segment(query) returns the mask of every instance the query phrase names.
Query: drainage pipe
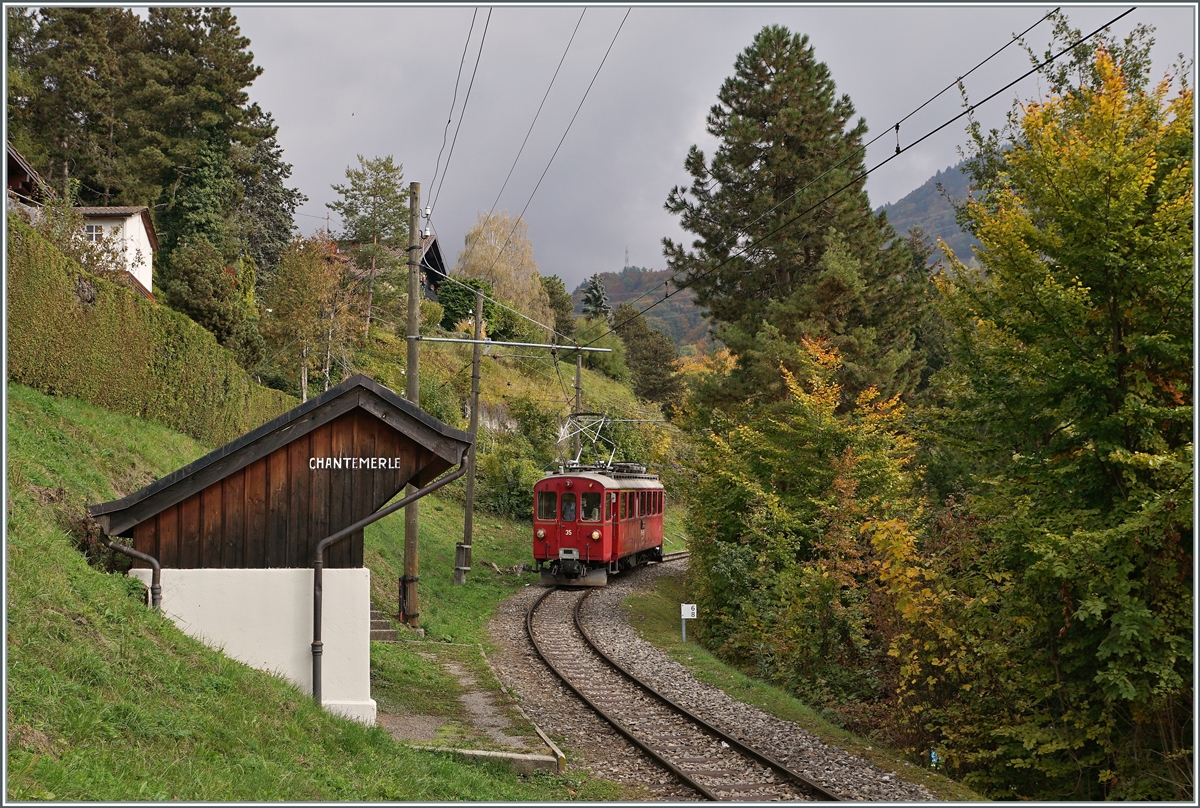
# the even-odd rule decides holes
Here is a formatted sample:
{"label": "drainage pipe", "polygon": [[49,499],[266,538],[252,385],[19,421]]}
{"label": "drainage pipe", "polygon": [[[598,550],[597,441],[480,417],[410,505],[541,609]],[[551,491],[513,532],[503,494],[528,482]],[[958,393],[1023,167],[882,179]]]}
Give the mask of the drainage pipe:
{"label": "drainage pipe", "polygon": [[427,486],[391,504],[355,523],[329,536],[318,543],[314,552],[313,563],[314,574],[313,605],[312,677],[312,693],[315,702],[319,707],[322,703],[322,662],[323,646],[321,631],[322,625],[323,575],[323,555],[325,550],[335,543],[346,538],[361,529],[396,511],[453,481],[464,475],[468,469],[465,455],[457,470]]}
{"label": "drainage pipe", "polygon": [[161,567],[159,561],[154,557],[136,550],[130,547],[113,542],[107,535],[101,534],[100,540],[107,548],[120,552],[132,558],[143,561],[151,565],[152,569],[152,582],[150,587],[151,599],[151,606],[157,610],[161,610]]}

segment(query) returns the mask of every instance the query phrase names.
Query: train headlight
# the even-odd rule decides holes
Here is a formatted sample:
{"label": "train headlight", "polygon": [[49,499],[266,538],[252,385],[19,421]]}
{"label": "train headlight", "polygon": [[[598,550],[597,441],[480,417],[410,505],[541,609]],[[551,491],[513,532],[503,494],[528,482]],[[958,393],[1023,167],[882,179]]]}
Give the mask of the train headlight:
{"label": "train headlight", "polygon": [[600,540],[602,533],[598,530],[594,530],[591,534],[592,540]]}
{"label": "train headlight", "polygon": [[546,534],[544,529],[538,528],[535,534],[538,539],[544,539]]}

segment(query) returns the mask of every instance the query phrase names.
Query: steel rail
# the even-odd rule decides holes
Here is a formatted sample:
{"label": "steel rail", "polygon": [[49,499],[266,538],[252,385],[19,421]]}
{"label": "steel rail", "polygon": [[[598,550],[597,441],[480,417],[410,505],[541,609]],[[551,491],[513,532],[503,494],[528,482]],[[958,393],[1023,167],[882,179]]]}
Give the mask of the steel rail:
{"label": "steel rail", "polygon": [[689,776],[628,730],[615,718],[610,715],[577,687],[557,666],[553,664],[538,644],[533,629],[533,617],[538,607],[551,594],[558,588],[548,588],[530,607],[526,615],[526,630],[531,643],[544,664],[586,704],[622,735],[673,774],[688,787],[692,788],[710,801],[720,801],[719,796]]}
{"label": "steel rail", "polygon": [[608,655],[593,639],[584,626],[581,617],[582,606],[594,590],[588,590],[576,603],[574,611],[575,626],[590,648],[612,668],[621,674],[637,687],[655,698],[683,717],[723,740],[742,754],[753,759],[792,781],[819,800],[842,801],[838,797],[802,775],[791,770],[787,766],[764,753],[749,746],[742,741],[708,722],[642,680]]}

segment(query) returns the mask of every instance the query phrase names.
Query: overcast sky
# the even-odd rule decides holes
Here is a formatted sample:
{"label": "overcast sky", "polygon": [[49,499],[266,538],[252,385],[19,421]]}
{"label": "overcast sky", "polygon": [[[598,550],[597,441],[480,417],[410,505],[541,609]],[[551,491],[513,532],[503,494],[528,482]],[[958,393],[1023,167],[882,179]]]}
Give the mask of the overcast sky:
{"label": "overcast sky", "polygon": [[[234,7],[262,74],[249,91],[252,99],[274,114],[286,160],[294,165],[292,183],[310,198],[296,221],[306,234],[324,225],[332,189],[357,157],[391,155],[404,166],[405,182],[420,181],[423,205],[438,195],[431,223],[452,265],[468,228],[492,207],[581,15],[583,20],[497,209],[524,214],[540,272],[564,277],[569,291],[594,272],[618,271],[626,264],[663,268],[661,239],[690,240],[662,205],[673,185],[690,183],[682,163],[692,143],[711,155],[715,141],[705,133],[705,117],[736,58],[763,26],[777,23],[809,36],[817,57],[828,65],[839,92],[848,93],[873,138],[1049,12],[1051,5],[875,7],[858,4],[838,7],[807,5],[633,7],[537,193],[533,193],[629,7],[507,6],[487,7]],[[956,150],[965,140],[960,121],[871,174],[867,187],[874,206],[895,201],[959,159]],[[1113,27],[1123,37],[1138,21],[1156,26],[1156,79],[1182,54],[1194,57],[1195,23],[1191,5],[1140,7]],[[1029,57],[1014,44],[964,81],[971,101],[979,101],[1030,68]],[[962,111],[960,95],[952,89],[901,125],[900,144],[905,146]],[[998,125],[1014,99],[1036,98],[1044,89],[1033,76],[977,111],[985,125]],[[1088,33],[1130,6],[1066,6],[1074,26]],[[868,167],[895,151],[896,137],[888,133],[867,154]],[[1039,54],[1047,48],[1050,24],[1044,22],[1026,37]],[[456,104],[450,111],[465,45],[467,49]],[[443,170],[431,187],[440,150]],[[477,55],[478,69],[466,100]],[[330,212],[334,233],[341,224]]]}

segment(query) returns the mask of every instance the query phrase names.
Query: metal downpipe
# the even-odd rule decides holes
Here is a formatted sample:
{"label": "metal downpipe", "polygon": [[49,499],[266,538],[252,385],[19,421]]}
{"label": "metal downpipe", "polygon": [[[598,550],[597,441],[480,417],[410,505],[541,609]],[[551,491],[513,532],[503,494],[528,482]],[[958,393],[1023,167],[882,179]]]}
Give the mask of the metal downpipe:
{"label": "metal downpipe", "polygon": [[130,547],[116,543],[108,535],[101,534],[101,541],[108,548],[122,553],[132,558],[143,561],[151,565],[152,569],[152,582],[150,587],[151,605],[154,609],[161,610],[161,567],[159,561],[154,557],[136,550]]}
{"label": "metal downpipe", "polygon": [[319,707],[322,703],[322,667],[323,645],[321,633],[322,625],[323,573],[323,555],[326,549],[357,531],[402,508],[464,475],[468,469],[465,454],[457,470],[427,486],[391,504],[322,540],[315,548],[313,562],[314,575],[313,604],[312,679],[312,693],[315,702]]}

